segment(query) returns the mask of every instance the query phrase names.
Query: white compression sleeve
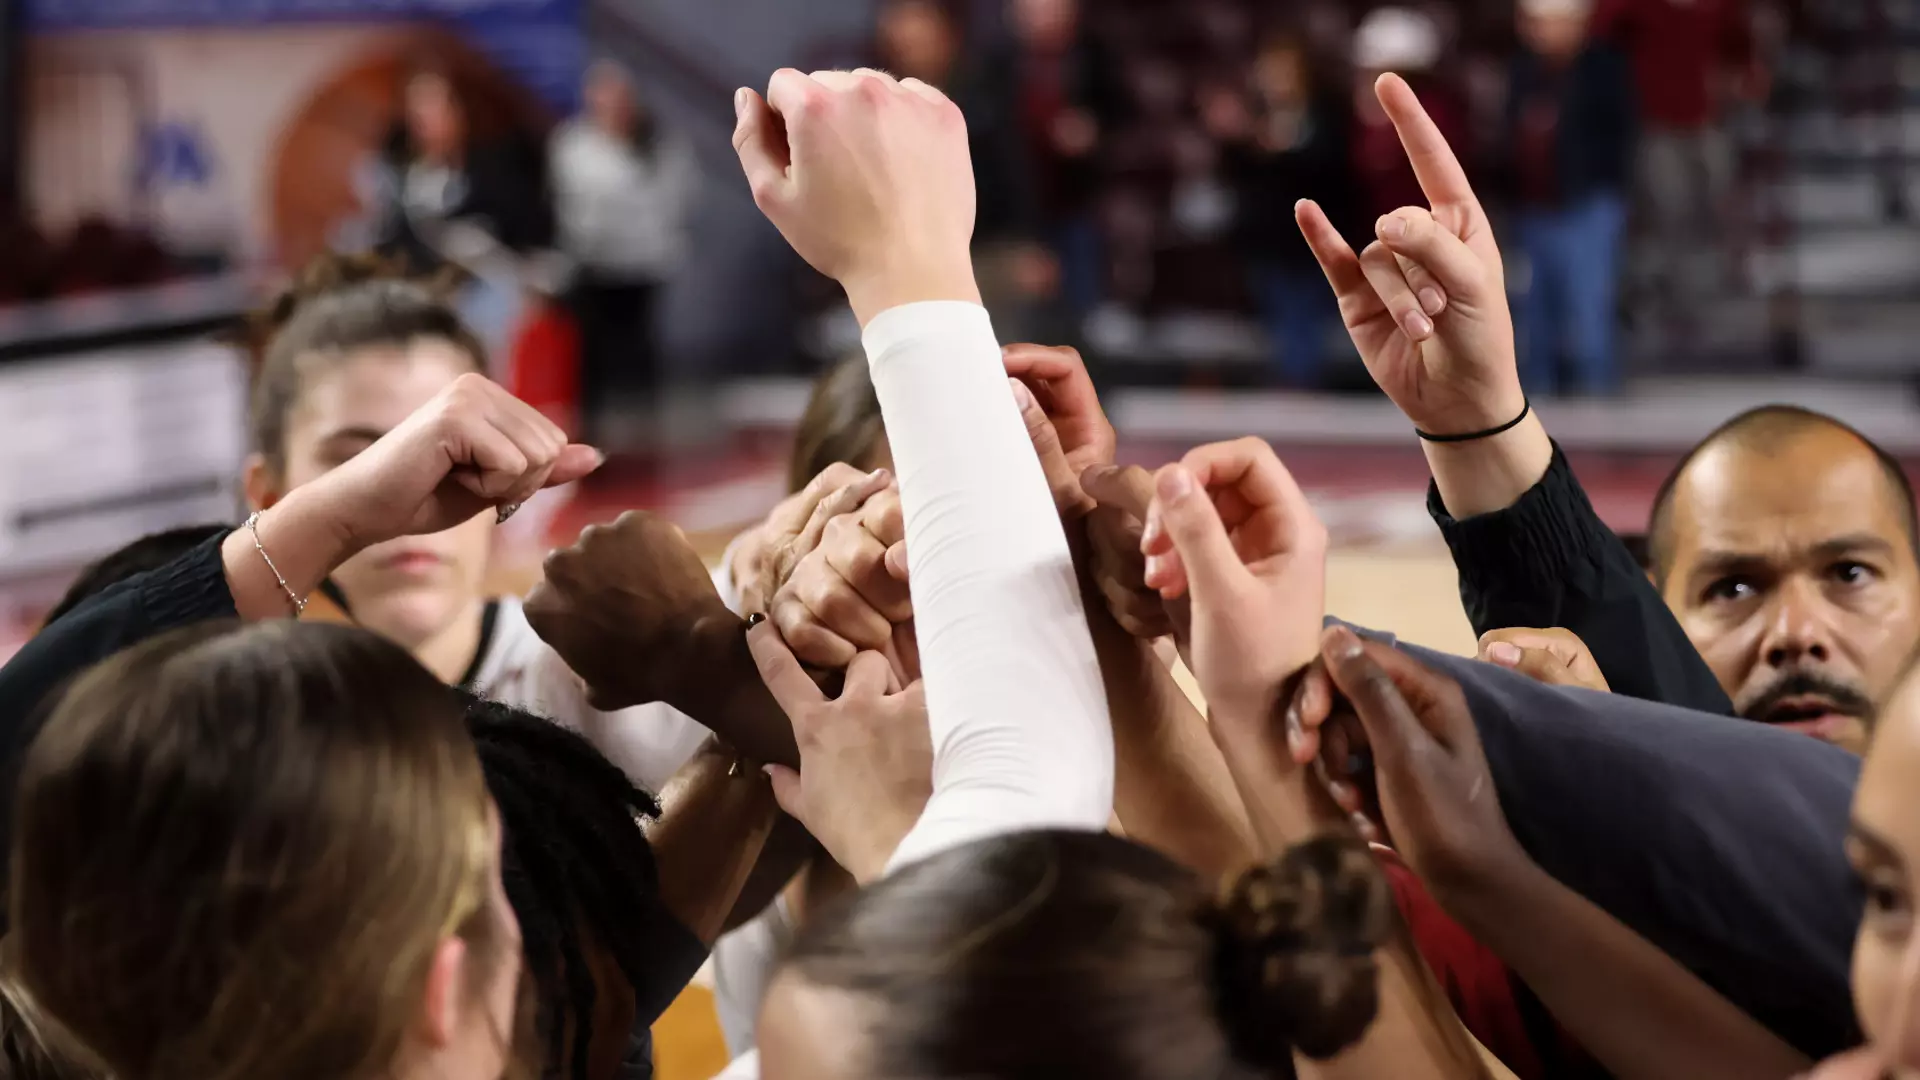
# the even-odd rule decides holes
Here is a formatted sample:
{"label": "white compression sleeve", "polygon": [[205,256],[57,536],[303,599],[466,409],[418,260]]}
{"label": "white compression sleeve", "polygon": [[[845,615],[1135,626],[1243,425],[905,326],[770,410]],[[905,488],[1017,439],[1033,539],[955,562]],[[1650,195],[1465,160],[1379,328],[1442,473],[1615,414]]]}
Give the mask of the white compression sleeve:
{"label": "white compression sleeve", "polygon": [[1115,753],[1106,698],[1063,527],[1007,379],[989,316],[975,303],[925,302],[888,309],[870,322],[863,337],[901,488],[910,565],[909,576],[935,758],[932,798],[890,862],[890,869],[971,841],[1010,831],[1047,827],[1105,830],[1111,817]]}

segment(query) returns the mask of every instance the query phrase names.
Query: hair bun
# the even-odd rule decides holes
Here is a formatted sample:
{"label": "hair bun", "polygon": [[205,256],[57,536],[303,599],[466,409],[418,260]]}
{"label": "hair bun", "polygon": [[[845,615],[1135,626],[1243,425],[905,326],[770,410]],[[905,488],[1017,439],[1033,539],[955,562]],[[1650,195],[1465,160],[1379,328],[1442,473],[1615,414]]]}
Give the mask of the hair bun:
{"label": "hair bun", "polygon": [[356,285],[378,281],[417,285],[436,298],[445,299],[457,284],[453,273],[445,271],[423,280],[409,276],[404,260],[373,253],[328,253],[310,259],[287,286],[264,306],[243,316],[225,339],[246,353],[251,371],[258,371],[271,341],[303,307],[318,298]]}
{"label": "hair bun", "polygon": [[1276,1071],[1289,1064],[1294,1049],[1313,1059],[1329,1058],[1358,1039],[1376,1015],[1379,971],[1373,955],[1390,930],[1393,900],[1384,877],[1364,843],[1352,838],[1320,838],[1294,846],[1275,862],[1250,868],[1235,881],[1214,909],[1218,1014],[1235,1056],[1250,1065]]}

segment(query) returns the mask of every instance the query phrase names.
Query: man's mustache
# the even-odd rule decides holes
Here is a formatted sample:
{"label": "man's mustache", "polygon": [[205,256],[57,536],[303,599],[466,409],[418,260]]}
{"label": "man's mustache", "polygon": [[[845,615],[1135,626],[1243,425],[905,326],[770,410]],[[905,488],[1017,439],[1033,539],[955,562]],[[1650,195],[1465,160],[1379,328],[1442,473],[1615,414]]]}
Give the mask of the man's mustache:
{"label": "man's mustache", "polygon": [[1802,697],[1819,697],[1830,703],[1837,712],[1870,720],[1874,712],[1874,703],[1858,689],[1821,675],[1809,672],[1789,672],[1769,686],[1750,704],[1740,712],[1743,717],[1762,721],[1786,700]]}

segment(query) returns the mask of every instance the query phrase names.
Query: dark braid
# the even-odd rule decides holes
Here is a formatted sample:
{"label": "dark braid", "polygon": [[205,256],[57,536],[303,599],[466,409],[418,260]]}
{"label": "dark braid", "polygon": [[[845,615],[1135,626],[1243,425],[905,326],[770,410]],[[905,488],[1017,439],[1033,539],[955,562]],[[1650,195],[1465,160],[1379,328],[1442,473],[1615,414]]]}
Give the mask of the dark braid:
{"label": "dark braid", "polygon": [[[579,734],[518,709],[462,693],[468,700],[467,721],[504,826],[502,879],[522,929],[527,966],[540,989],[550,1064],[566,1060],[572,1077],[586,1080],[595,996],[593,977],[581,950],[580,928],[583,922],[635,987],[644,985],[648,957],[642,930],[659,907],[656,865],[639,821],[657,817],[660,805]],[[571,1049],[564,1045],[570,1021],[573,1036]]]}

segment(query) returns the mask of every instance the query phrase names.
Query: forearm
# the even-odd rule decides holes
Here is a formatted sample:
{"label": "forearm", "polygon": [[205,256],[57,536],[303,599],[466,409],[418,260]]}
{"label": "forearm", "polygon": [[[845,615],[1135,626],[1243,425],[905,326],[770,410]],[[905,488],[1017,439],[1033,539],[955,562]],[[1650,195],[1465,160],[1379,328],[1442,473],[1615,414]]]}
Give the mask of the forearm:
{"label": "forearm", "polygon": [[689,661],[682,665],[689,685],[670,703],[715,733],[723,742],[754,762],[799,767],[799,756],[790,721],[761,679],[744,634],[745,622],[727,613],[698,621],[692,633]]}
{"label": "forearm", "polygon": [[646,830],[656,863],[662,906],[704,943],[711,945],[722,933],[761,855],[778,813],[770,786],[758,771],[736,770],[737,758],[710,743],[673,777],[660,796],[663,812]]}
{"label": "forearm", "polygon": [[305,599],[353,553],[335,522],[322,505],[322,498],[310,488],[297,488],[269,510],[261,511],[255,530],[237,529],[222,543],[221,556],[235,608],[241,618],[250,621],[293,616],[296,612],[293,598]]}
{"label": "forearm", "polygon": [[1360,1041],[1331,1060],[1318,1063],[1296,1056],[1299,1080],[1374,1080],[1379,1077],[1392,1077],[1396,1080],[1484,1080],[1493,1075],[1484,1063],[1481,1050],[1453,1012],[1449,1002],[1418,953],[1403,922],[1396,916],[1397,931],[1393,940],[1379,950],[1379,1001],[1376,1017]]}
{"label": "forearm", "polygon": [[973,304],[918,304],[889,311],[866,327],[865,343],[899,478],[934,761],[934,796],[894,856],[893,866],[1015,828],[1105,829],[1112,815],[1113,743],[1107,704],[1068,545],[1052,495],[1007,382],[998,344],[985,311]]}
{"label": "forearm", "polygon": [[1515,503],[1541,480],[1553,459],[1553,446],[1537,414],[1530,411],[1524,422],[1499,435],[1469,442],[1449,443],[1422,440],[1422,448],[1446,509],[1456,519],[1465,519],[1506,509]]}
{"label": "forearm", "polygon": [[1760,1080],[1798,1076],[1811,1062],[1707,986],[1675,960],[1523,858],[1497,884],[1454,906],[1463,925],[1514,969],[1572,1036],[1620,1080]]}
{"label": "forearm", "polygon": [[1134,638],[1116,623],[1098,596],[1087,594],[1084,599],[1113,719],[1116,758],[1115,811],[1129,837],[1168,854],[1210,878],[1222,878],[1245,868],[1254,858],[1255,846],[1244,806],[1239,801],[1232,776],[1202,717],[1158,658],[1151,643]]}
{"label": "forearm", "polygon": [[816,856],[824,856],[824,850],[802,824],[783,812],[776,816],[759,855],[726,920],[724,932],[730,932],[756,918]]}

